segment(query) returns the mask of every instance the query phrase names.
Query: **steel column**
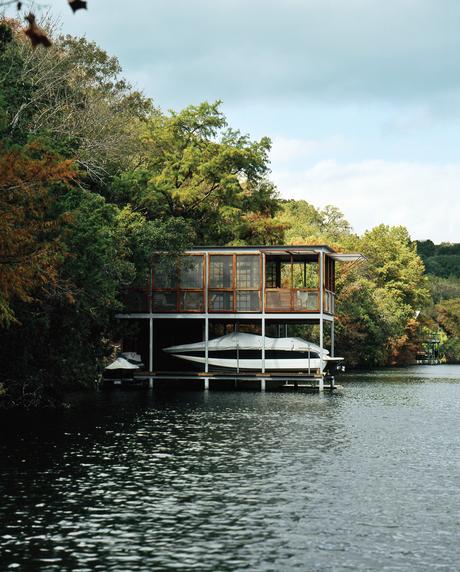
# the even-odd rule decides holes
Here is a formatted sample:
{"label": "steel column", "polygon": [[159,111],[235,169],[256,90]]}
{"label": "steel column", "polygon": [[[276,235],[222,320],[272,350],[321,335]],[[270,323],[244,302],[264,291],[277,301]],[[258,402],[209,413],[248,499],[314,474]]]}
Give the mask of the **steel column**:
{"label": "steel column", "polygon": [[320,370],[319,390],[320,392],[324,390],[323,367],[324,330],[324,322],[323,318],[324,304],[324,256],[322,251],[319,255],[320,269],[320,334]]}
{"label": "steel column", "polygon": [[[154,318],[150,317],[149,322],[149,372],[152,373],[153,371],[153,319]],[[149,378],[149,387],[153,387],[153,378],[151,375]]]}

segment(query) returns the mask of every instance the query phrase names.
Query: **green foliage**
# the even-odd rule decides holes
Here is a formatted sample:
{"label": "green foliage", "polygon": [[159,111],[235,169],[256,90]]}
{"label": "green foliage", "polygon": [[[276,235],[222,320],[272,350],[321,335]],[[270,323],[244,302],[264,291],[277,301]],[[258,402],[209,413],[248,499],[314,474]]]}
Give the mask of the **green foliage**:
{"label": "green foliage", "polygon": [[226,119],[220,110],[220,101],[212,104],[206,102],[196,106],[190,106],[178,113],[172,112],[167,115],[157,112],[152,114],[145,127],[143,138],[144,145],[143,158],[140,166],[123,174],[113,183],[110,198],[117,203],[129,200],[135,208],[140,209],[151,219],[181,218],[189,223],[190,228],[194,229],[196,242],[203,244],[216,243],[222,244],[243,240],[250,234],[252,242],[256,238],[247,229],[251,216],[269,219],[277,209],[276,190],[265,178],[268,172],[268,153],[271,143],[266,137],[256,142],[228,127]]}
{"label": "green foliage", "polygon": [[368,263],[368,269],[372,270],[376,286],[387,290],[403,304],[414,309],[428,301],[428,296],[424,274],[424,267],[420,258],[417,254],[415,244],[411,242],[407,229],[401,226],[395,227],[389,227],[385,225],[381,225],[365,233],[358,243],[359,250],[366,256]]}
{"label": "green foliage", "polygon": [[460,244],[443,243],[436,246],[431,240],[417,242],[417,250],[424,262],[428,273],[432,275],[444,278],[454,277],[460,279]]}
{"label": "green foliage", "polygon": [[282,212],[277,216],[280,223],[285,226],[285,241],[289,244],[327,243],[333,245],[342,243],[352,236],[352,230],[350,225],[341,212],[337,207],[330,205],[325,206],[323,209],[318,209],[304,200],[286,200],[282,202]]}
{"label": "green foliage", "polygon": [[433,302],[436,304],[445,299],[460,298],[460,279],[452,277],[444,278],[429,274],[427,278],[430,291]]}

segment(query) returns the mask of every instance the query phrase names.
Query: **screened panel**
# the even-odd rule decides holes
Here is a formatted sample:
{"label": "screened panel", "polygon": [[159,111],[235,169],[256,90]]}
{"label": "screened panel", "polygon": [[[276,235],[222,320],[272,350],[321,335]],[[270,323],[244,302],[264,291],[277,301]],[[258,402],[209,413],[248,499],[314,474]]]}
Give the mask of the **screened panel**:
{"label": "screened panel", "polygon": [[203,292],[180,292],[180,311],[203,311],[204,306],[203,301]]}
{"label": "screened panel", "polygon": [[236,274],[237,272],[236,281],[236,288],[254,288],[258,289],[260,286],[260,255],[239,255],[237,257]]}
{"label": "screened panel", "polygon": [[203,256],[184,256],[181,261],[180,284],[180,288],[185,289],[199,289],[203,288]]}
{"label": "screened panel", "polygon": [[331,314],[334,314],[334,295],[332,292],[326,291],[324,295],[324,311]]}
{"label": "screened panel", "polygon": [[154,289],[158,289],[169,288],[175,289],[177,285],[177,270],[175,266],[171,264],[167,259],[162,261],[156,262],[153,268],[153,285]]}
{"label": "screened panel", "polygon": [[277,311],[290,310],[291,306],[291,290],[279,290],[266,291],[266,309],[268,310]]}
{"label": "screened panel", "polygon": [[319,298],[318,292],[302,291],[296,291],[294,294],[294,310],[305,311],[313,311],[318,310]]}
{"label": "screened panel", "polygon": [[238,291],[236,301],[236,310],[242,312],[257,312],[260,310],[259,291]]}
{"label": "screened panel", "polygon": [[210,264],[209,287],[214,288],[232,288],[233,284],[233,256],[212,255],[210,258]]}
{"label": "screened panel", "polygon": [[276,288],[280,286],[278,278],[278,266],[276,262],[272,260],[267,260],[265,268],[265,280],[266,288]]}
{"label": "screened panel", "polygon": [[209,305],[209,311],[233,311],[233,292],[214,292],[210,291],[208,295]]}
{"label": "screened panel", "polygon": [[163,311],[176,311],[176,301],[177,297],[176,292],[153,292],[152,301],[152,305],[154,310]]}

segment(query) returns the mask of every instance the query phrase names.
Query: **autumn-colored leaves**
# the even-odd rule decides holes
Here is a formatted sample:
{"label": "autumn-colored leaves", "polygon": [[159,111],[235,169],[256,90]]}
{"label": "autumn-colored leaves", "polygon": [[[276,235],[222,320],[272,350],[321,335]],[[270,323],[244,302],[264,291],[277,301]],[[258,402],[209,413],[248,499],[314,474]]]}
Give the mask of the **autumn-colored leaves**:
{"label": "autumn-colored leaves", "polygon": [[[24,17],[28,23],[28,27],[23,31],[29,39],[34,49],[39,45],[46,47],[51,46],[51,41],[46,32],[37,25],[35,15],[31,12]],[[68,0],[68,4],[74,13],[81,9],[87,9],[87,2],[83,0]],[[22,2],[17,2],[17,9],[19,12],[22,8]]]}
{"label": "autumn-colored leaves", "polygon": [[33,293],[46,286],[50,287],[55,283],[60,254],[57,239],[58,230],[61,220],[50,215],[52,204],[50,190],[53,185],[68,185],[76,175],[71,161],[57,159],[52,155],[43,151],[38,144],[30,144],[21,149],[3,150],[0,157],[0,325],[15,320],[10,304],[13,299],[31,302]]}

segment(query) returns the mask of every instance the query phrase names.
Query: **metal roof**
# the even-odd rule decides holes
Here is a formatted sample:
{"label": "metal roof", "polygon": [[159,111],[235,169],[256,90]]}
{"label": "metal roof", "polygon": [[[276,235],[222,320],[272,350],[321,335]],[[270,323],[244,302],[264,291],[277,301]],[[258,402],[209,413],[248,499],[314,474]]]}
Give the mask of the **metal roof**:
{"label": "metal roof", "polygon": [[339,262],[359,262],[365,260],[365,256],[359,253],[338,253],[328,245],[320,244],[315,245],[285,245],[265,246],[261,245],[253,246],[195,246],[185,252],[195,252],[262,252],[273,255],[292,254],[315,254],[319,252],[326,252],[330,257]]}
{"label": "metal roof", "polygon": [[341,262],[355,262],[367,260],[365,256],[359,253],[337,253],[333,252],[335,253],[330,254],[330,257],[335,260]]}
{"label": "metal roof", "polygon": [[274,253],[283,252],[289,253],[294,252],[309,252],[326,251],[330,253],[336,252],[330,246],[322,244],[315,244],[313,245],[256,245],[234,246],[216,246],[212,245],[208,246],[196,246],[191,248],[188,252],[195,251],[207,252],[210,251],[225,251],[229,252],[240,251],[265,251],[265,252],[269,251]]}

